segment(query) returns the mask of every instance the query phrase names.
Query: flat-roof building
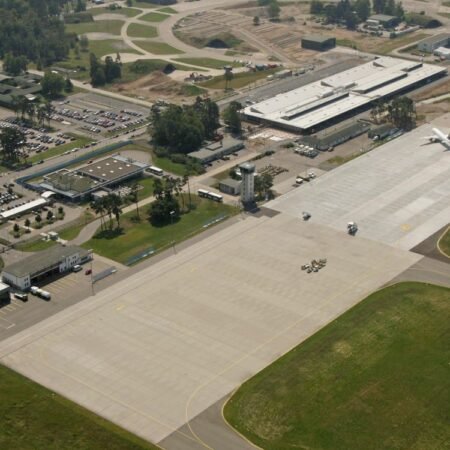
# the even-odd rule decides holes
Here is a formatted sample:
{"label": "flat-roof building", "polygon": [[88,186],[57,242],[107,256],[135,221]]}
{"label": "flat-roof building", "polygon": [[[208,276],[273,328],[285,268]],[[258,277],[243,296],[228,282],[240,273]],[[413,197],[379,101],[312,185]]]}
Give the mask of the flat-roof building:
{"label": "flat-roof building", "polygon": [[399,17],[389,15],[381,14],[376,14],[369,17],[368,21],[371,21],[368,23],[372,23],[376,22],[383,26],[385,28],[391,28],[396,26],[400,21]]}
{"label": "flat-roof building", "polygon": [[240,140],[228,136],[223,139],[215,142],[211,142],[207,144],[199,150],[190,153],[187,155],[197,160],[203,164],[208,163],[240,150],[244,147],[244,143]]}
{"label": "flat-roof building", "polygon": [[435,35],[431,36],[420,41],[417,45],[419,51],[431,53],[435,50],[440,47],[447,47],[450,43],[450,33],[442,33]]}
{"label": "flat-roof building", "polygon": [[29,290],[32,285],[54,275],[69,271],[74,266],[90,260],[91,254],[88,250],[75,246],[67,246],[55,245],[45,250],[31,255],[24,259],[5,267],[2,272],[2,281],[9,285],[24,291]]}
{"label": "flat-roof building", "polygon": [[320,35],[310,35],[302,37],[301,42],[301,48],[319,51],[325,51],[335,47],[336,45],[336,38],[328,36]]}
{"label": "flat-roof building", "polygon": [[41,87],[40,81],[42,77],[38,75],[27,73],[17,76],[9,76],[5,74],[0,74],[0,105],[11,108],[14,102],[14,97],[24,97],[31,101],[35,100],[37,95],[41,92],[42,88]]}
{"label": "flat-roof building", "polygon": [[375,101],[405,92],[446,74],[446,68],[435,65],[389,57],[381,57],[372,61],[290,91],[275,96],[267,100],[246,107],[242,113],[247,120],[263,123],[296,132],[305,133],[311,133],[336,123],[343,118],[351,116],[368,108]]}
{"label": "flat-roof building", "polygon": [[242,181],[230,178],[228,178],[219,182],[219,190],[224,193],[232,195],[239,195],[240,193]]}
{"label": "flat-roof building", "polygon": [[61,196],[69,199],[75,201],[85,198],[98,189],[105,187],[119,184],[132,178],[142,175],[144,171],[150,165],[117,155],[116,155],[97,161],[73,170],[63,169],[53,172],[44,176],[43,181],[39,183],[42,189],[49,190]]}

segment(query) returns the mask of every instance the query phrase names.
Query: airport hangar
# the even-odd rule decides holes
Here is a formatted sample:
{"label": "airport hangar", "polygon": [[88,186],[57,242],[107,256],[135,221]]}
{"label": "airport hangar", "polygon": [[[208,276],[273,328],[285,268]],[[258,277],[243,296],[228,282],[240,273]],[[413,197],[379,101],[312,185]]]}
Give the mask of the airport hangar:
{"label": "airport hangar", "polygon": [[375,101],[405,92],[443,76],[447,73],[447,69],[439,66],[389,57],[380,57],[372,61],[290,91],[275,96],[269,99],[249,106],[243,109],[242,114],[246,120],[262,123],[295,132],[306,134],[312,133],[328,126],[346,117],[354,115],[367,109]]}
{"label": "airport hangar", "polygon": [[[423,145],[420,137],[428,135],[432,126],[441,127],[450,120],[448,116],[404,135],[278,198],[267,205],[280,213],[245,217],[186,248],[180,246],[176,253],[152,265],[0,343],[0,362],[165,449],[202,449],[206,448],[189,431],[186,422],[212,448],[216,448],[196,425],[195,417],[230,394],[242,383],[377,289],[424,258],[408,250],[435,232],[450,218],[450,153],[437,143]],[[328,258],[327,266],[317,273],[307,274],[299,266],[318,258]],[[349,218],[361,223],[357,236],[347,235],[346,222]],[[307,223],[301,219],[301,210],[307,201],[311,203],[312,218]],[[371,226],[367,221],[371,212],[377,222]]]}

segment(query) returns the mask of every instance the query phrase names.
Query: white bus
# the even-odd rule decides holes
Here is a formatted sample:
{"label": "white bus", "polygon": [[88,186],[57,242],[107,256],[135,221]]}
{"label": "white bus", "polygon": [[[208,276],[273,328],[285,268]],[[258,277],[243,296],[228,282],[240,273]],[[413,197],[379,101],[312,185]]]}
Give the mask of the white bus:
{"label": "white bus", "polygon": [[198,189],[197,194],[198,192],[199,197],[207,198],[218,202],[222,202],[223,200],[223,196],[203,189]]}
{"label": "white bus", "polygon": [[155,166],[150,166],[147,170],[151,173],[156,175],[159,176],[163,176],[164,174],[163,170]]}

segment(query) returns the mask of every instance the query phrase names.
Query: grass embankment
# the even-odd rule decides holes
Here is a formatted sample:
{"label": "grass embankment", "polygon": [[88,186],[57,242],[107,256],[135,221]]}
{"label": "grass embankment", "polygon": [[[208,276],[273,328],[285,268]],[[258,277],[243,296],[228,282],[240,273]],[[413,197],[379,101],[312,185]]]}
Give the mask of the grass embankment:
{"label": "grass embankment", "polygon": [[0,426],[0,449],[35,449],[58,450],[62,449],[79,450],[96,450],[100,449],[117,450],[136,450],[140,449],[157,450],[157,447],[139,438],[51,391],[37,384],[4,366],[0,366],[0,412],[2,419]]}
{"label": "grass embankment", "polygon": [[438,243],[439,249],[450,258],[450,227],[449,227],[446,232],[440,239]]}
{"label": "grass embankment", "polygon": [[131,8],[120,8],[112,9],[108,7],[105,7],[101,8],[93,8],[89,9],[89,13],[93,16],[97,16],[101,14],[112,14],[123,15],[127,17],[133,17],[137,15],[141,12],[137,9]]}
{"label": "grass embankment", "polygon": [[411,34],[387,40],[384,43],[380,44],[375,53],[381,54],[382,55],[386,55],[396,49],[407,45],[423,39],[429,36],[429,35],[422,33],[416,34],[411,32]]}
{"label": "grass embankment", "polygon": [[217,69],[223,69],[224,66],[242,67],[242,64],[230,61],[216,59],[210,58],[197,58],[176,58],[176,60],[189,65],[200,66],[208,68]]}
{"label": "grass embankment", "polygon": [[140,20],[151,22],[157,22],[155,23],[161,22],[169,18],[171,16],[170,15],[158,13],[159,12],[153,12],[146,14],[138,19]]}
{"label": "grass embankment", "polygon": [[66,29],[68,33],[74,32],[78,35],[89,33],[106,33],[114,35],[120,35],[120,31],[125,21],[119,20],[100,20],[100,21],[77,23],[79,24],[70,24],[66,25]]}
{"label": "grass embankment", "polygon": [[419,450],[444,448],[450,437],[448,422],[448,401],[450,393],[448,330],[450,315],[450,289],[419,283],[402,283],[374,293],[244,384],[226,405],[224,412],[228,421],[247,437],[266,450],[294,449],[396,449]]}
{"label": "grass embankment", "polygon": [[160,55],[180,54],[184,53],[184,52],[169,45],[163,42],[149,41],[134,41],[132,42],[144,50],[153,54]]}
{"label": "grass embankment", "polygon": [[134,38],[138,37],[147,38],[153,38],[158,36],[158,35],[156,27],[149,25],[144,25],[136,23],[133,23],[128,26],[127,31],[127,35],[130,37]]}
{"label": "grass embankment", "polygon": [[69,150],[76,148],[82,148],[87,144],[92,142],[92,139],[83,136],[75,135],[71,134],[71,136],[75,137],[75,140],[52,148],[48,150],[34,155],[27,159],[29,163],[35,163],[41,160],[45,160],[52,157],[60,155]]}
{"label": "grass embankment", "polygon": [[[251,71],[245,72],[235,73],[232,80],[228,84],[229,88],[238,89],[266,78],[271,74],[280,69],[270,69],[269,70],[252,72]],[[200,86],[212,89],[225,89],[226,81],[224,75],[221,75],[199,84],[202,85]]]}
{"label": "grass embankment", "polygon": [[[222,215],[235,215],[235,208],[230,206],[199,198],[192,194],[192,201],[197,207],[189,213],[182,215],[179,221],[162,227],[153,227],[148,220],[149,206],[141,207],[140,212],[141,220],[136,223],[136,210],[122,216],[121,221],[122,233],[109,238],[103,237],[100,228],[97,232],[97,235],[82,246],[86,248],[91,248],[94,252],[122,263],[126,263],[129,259],[152,246],[156,251],[165,249],[174,242],[178,243],[204,230],[203,226],[210,221]],[[188,201],[187,196],[184,201]]]}
{"label": "grass embankment", "polygon": [[56,242],[52,240],[47,240],[39,239],[37,240],[33,240],[26,242],[17,244],[14,246],[17,250],[25,252],[35,252],[44,250],[56,244]]}

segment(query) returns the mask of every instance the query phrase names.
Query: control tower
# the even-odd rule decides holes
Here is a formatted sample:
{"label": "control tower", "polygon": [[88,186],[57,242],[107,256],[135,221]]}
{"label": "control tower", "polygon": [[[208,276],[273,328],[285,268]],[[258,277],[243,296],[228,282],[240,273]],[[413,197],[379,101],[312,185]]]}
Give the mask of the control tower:
{"label": "control tower", "polygon": [[254,192],[254,187],[255,165],[249,162],[245,162],[239,166],[242,178],[241,193],[241,200],[244,205],[254,203],[255,199]]}

